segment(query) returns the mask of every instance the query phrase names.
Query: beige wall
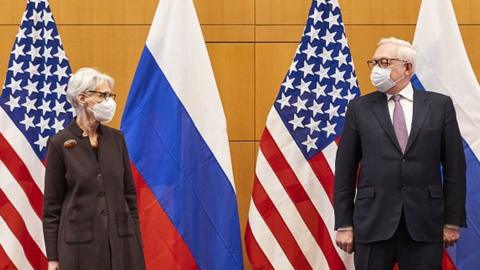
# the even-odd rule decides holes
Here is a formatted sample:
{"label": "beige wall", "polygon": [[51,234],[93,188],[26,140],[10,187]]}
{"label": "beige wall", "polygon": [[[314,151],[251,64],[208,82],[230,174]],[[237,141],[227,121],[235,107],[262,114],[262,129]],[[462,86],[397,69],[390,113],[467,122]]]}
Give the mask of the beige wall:
{"label": "beige wall", "polygon": [[[257,145],[264,126],[265,119],[291,61],[303,28],[311,0],[196,0],[195,3],[205,37],[227,117],[235,178],[237,188],[242,232],[244,231],[250,198]],[[128,90],[136,68],[158,0],[49,0],[68,57],[73,70],[83,66],[94,66],[111,75],[117,80],[116,91],[119,95],[119,110],[111,126],[118,128]],[[411,41],[421,0],[386,1],[382,0],[339,0],[362,93],[371,91],[368,79],[369,72],[365,62],[371,55],[379,38],[393,35]],[[476,74],[480,73],[480,0],[453,0],[465,44]],[[9,55],[27,0],[0,0],[0,81],[4,80]]]}

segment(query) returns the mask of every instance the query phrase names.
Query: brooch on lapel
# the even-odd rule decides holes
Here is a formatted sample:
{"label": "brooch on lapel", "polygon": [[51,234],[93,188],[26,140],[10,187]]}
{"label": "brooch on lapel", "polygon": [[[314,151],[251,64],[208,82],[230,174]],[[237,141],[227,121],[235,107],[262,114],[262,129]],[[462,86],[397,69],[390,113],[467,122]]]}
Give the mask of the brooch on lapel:
{"label": "brooch on lapel", "polygon": [[66,140],[64,143],[64,147],[68,149],[70,149],[76,146],[77,145],[77,141],[73,139],[68,139],[70,140]]}

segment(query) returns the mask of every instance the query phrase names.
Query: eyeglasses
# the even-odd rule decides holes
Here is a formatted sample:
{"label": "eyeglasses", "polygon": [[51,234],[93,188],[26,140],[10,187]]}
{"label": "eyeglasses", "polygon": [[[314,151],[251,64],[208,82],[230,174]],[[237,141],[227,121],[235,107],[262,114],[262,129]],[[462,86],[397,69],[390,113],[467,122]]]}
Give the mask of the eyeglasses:
{"label": "eyeglasses", "polygon": [[92,90],[86,92],[93,93],[97,94],[100,97],[106,100],[110,99],[111,97],[114,101],[116,98],[116,94],[108,92],[103,92]]}
{"label": "eyeglasses", "polygon": [[386,68],[392,65],[394,61],[400,61],[405,63],[409,63],[409,62],[404,60],[393,58],[382,58],[378,59],[372,59],[367,61],[367,65],[368,65],[370,69],[372,69],[377,65],[382,68]]}

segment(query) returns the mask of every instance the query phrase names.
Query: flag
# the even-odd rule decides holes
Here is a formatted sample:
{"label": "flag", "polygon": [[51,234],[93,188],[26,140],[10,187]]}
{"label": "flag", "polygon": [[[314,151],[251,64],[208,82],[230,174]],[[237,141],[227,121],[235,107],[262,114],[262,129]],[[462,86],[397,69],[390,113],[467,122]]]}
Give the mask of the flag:
{"label": "flag", "polygon": [[337,143],[343,129],[348,102],[360,94],[345,33],[338,1],[330,0],[314,0],[310,9],[305,29],[292,63],[285,77],[273,106],[267,118],[266,125],[260,143],[256,166],[256,171],[245,238],[248,256],[254,269],[353,269],[353,258],[335,246],[333,199],[333,186]]}
{"label": "flag", "polygon": [[11,53],[5,81],[0,99],[0,269],[46,269],[47,264],[41,217],[42,218],[43,199],[46,146],[48,138],[64,128],[73,118],[72,106],[67,102],[65,91],[71,72],[49,4],[48,0],[28,0],[26,8]]}
{"label": "flag", "polygon": [[480,125],[480,87],[470,64],[456,19],[454,10],[450,0],[422,0],[413,43],[417,51],[416,72],[413,82],[416,88],[442,93],[451,97],[455,106],[459,127],[463,138],[467,167],[467,229],[461,229],[460,240],[453,248],[449,248],[444,260],[444,269],[478,269],[480,265],[480,254],[477,250],[480,243],[480,192],[480,135],[479,131]]}
{"label": "flag", "polygon": [[241,241],[235,189],[224,113],[200,26],[192,0],[160,0],[129,94],[121,125],[128,147],[137,188],[140,222],[147,269],[243,269]]}

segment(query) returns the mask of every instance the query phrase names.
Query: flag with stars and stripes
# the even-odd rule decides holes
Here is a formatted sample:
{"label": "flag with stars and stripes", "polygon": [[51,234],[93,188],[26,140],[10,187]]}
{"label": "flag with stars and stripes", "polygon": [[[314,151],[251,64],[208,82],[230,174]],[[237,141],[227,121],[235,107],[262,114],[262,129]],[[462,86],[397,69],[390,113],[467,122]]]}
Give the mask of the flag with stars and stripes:
{"label": "flag with stars and stripes", "polygon": [[342,134],[348,102],[360,94],[337,0],[314,0],[311,7],[304,32],[293,61],[282,84],[278,95],[268,116],[265,129],[261,138],[257,159],[256,170],[245,239],[248,256],[254,269],[353,269],[353,258],[340,250],[335,244],[333,197],[334,166],[338,138]]}
{"label": "flag with stars and stripes", "polygon": [[62,47],[58,31],[47,0],[29,0],[11,53],[5,81],[0,98],[0,269],[46,269],[47,265],[41,218],[42,214],[46,147],[48,138],[64,128],[73,118],[72,106],[67,102],[65,90],[71,73],[68,60]]}

